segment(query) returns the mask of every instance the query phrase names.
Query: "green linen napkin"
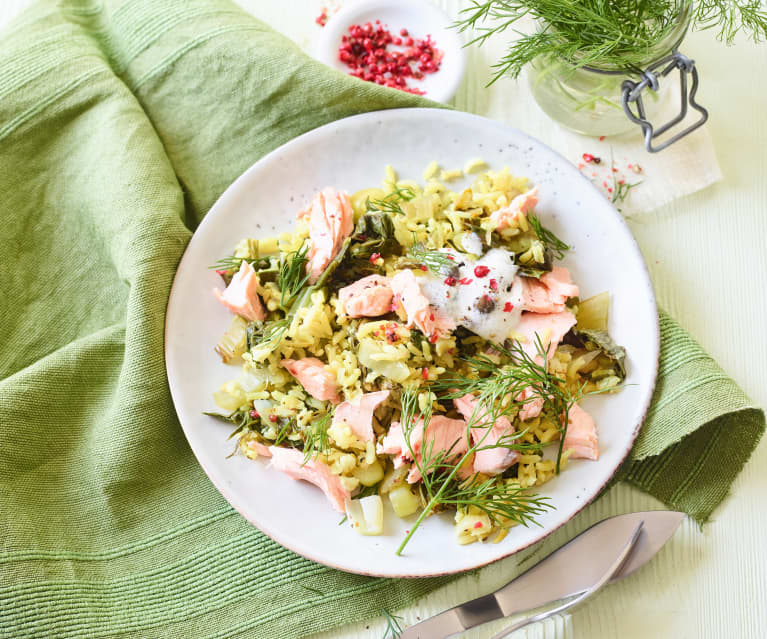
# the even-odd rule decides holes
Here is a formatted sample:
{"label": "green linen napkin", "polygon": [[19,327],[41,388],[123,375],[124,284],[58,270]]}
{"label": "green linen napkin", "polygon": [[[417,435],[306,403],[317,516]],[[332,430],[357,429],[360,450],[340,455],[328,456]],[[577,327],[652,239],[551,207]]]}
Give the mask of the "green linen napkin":
{"label": "green linen napkin", "polygon": [[[307,58],[291,43],[225,0],[46,0],[22,16],[0,40],[0,264],[0,637],[298,637],[400,608],[448,580],[379,580],[337,572],[296,556],[259,533],[229,507],[197,465],[177,421],[166,384],[163,356],[164,312],[174,271],[194,228],[225,188],[254,161],[289,139],[332,120],[368,110],[429,104],[421,99],[342,76]],[[703,522],[720,502],[765,428],[764,416],[678,325],[663,315],[661,375],[651,412],[622,477]]]}

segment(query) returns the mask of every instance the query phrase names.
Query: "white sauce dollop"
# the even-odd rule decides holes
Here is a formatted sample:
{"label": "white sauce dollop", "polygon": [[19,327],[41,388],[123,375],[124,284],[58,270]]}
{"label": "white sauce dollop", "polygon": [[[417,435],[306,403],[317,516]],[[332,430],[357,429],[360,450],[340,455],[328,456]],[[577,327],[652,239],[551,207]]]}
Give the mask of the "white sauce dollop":
{"label": "white sauce dollop", "polygon": [[[510,337],[519,323],[522,310],[522,289],[520,280],[515,278],[518,268],[513,262],[513,253],[494,247],[476,261],[467,255],[453,250],[442,251],[454,259],[454,266],[449,276],[439,278],[431,275],[418,278],[421,291],[431,304],[452,318],[455,322],[487,340],[499,343]],[[486,267],[488,272],[479,278],[475,273],[476,267]],[[485,269],[479,268],[480,273]]]}

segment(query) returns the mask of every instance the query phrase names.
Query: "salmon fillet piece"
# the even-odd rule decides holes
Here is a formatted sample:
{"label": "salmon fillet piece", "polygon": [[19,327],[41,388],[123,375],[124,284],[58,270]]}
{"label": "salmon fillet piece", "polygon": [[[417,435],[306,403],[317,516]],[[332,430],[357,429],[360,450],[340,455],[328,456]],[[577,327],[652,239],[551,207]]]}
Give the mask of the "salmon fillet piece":
{"label": "salmon fillet piece", "polygon": [[374,440],[373,422],[374,410],[389,397],[390,391],[384,390],[363,394],[353,400],[345,401],[336,408],[333,418],[333,425],[342,424],[348,426],[359,440],[365,442]]}
{"label": "salmon fillet piece", "polygon": [[491,213],[490,218],[494,225],[495,230],[502,230],[518,219],[519,214],[525,214],[534,208],[538,202],[538,189],[535,187],[517,196],[505,207],[503,207]]}
{"label": "salmon fillet piece", "polygon": [[574,449],[571,458],[581,458],[593,460],[597,460],[599,456],[598,438],[596,425],[592,416],[577,404],[573,404],[568,413],[568,426],[562,449]]}
{"label": "salmon fillet piece", "polygon": [[351,318],[368,317],[376,317],[388,313],[391,309],[393,294],[389,277],[374,274],[363,278],[339,290],[338,295],[339,300],[346,314]]}
{"label": "salmon fillet piece", "polygon": [[543,314],[558,313],[565,310],[565,304],[568,298],[579,296],[579,290],[577,285],[573,284],[568,269],[561,267],[554,267],[552,271],[545,274],[539,279],[524,277],[519,277],[522,287],[523,309],[527,311]]}
{"label": "salmon fillet piece", "polygon": [[251,322],[256,320],[263,321],[267,316],[258,294],[259,278],[251,264],[243,260],[238,271],[232,278],[230,283],[223,292],[216,288],[213,293],[217,300],[232,312]]}
{"label": "salmon fillet piece", "polygon": [[421,292],[419,284],[411,270],[403,270],[394,275],[391,281],[391,287],[394,294],[394,305],[401,305],[407,317],[407,325],[409,329],[414,325],[433,341],[442,336],[449,333],[457,327],[455,321],[439,310],[430,305],[428,298]]}
{"label": "salmon fillet piece", "polygon": [[307,269],[310,284],[315,283],[328,265],[338,253],[345,239],[353,232],[353,210],[347,193],[328,187],[315,195],[307,208],[299,212],[298,218],[308,217],[310,246],[307,256],[308,260]]}
{"label": "salmon fillet piece", "polygon": [[[480,449],[475,452],[473,467],[474,471],[492,475],[499,474],[518,461],[520,456],[519,452],[502,447],[482,450],[483,447],[497,444],[502,437],[512,434],[516,431],[506,416],[500,416],[492,426],[476,426],[471,429],[472,443],[477,444],[481,439]],[[453,400],[456,408],[469,425],[474,415],[475,424],[483,424],[488,421],[487,411],[481,407],[476,414],[478,399],[471,394],[467,394],[462,397]]]}
{"label": "salmon fillet piece", "polygon": [[547,359],[551,358],[560,342],[576,322],[575,316],[569,310],[556,313],[543,314],[528,312],[522,312],[520,322],[515,330],[516,335],[522,338],[519,343],[523,351],[530,357],[539,360],[536,335],[540,338],[546,353]]}
{"label": "salmon fillet piece", "polygon": [[[435,415],[430,418],[426,431],[426,448],[434,457],[441,451],[449,451],[449,457],[453,459],[465,453],[468,449],[466,438],[467,423],[462,420],[452,419],[439,415]],[[389,431],[377,448],[379,454],[383,453],[395,456],[393,461],[395,469],[414,459],[413,454],[418,462],[422,462],[422,454],[424,447],[424,424],[422,418],[414,426],[410,434],[410,448],[407,442],[400,422],[392,422]],[[411,468],[407,478],[408,483],[415,483],[421,479],[421,475],[415,463]]]}
{"label": "salmon fillet piece", "polygon": [[304,464],[304,454],[300,450],[273,446],[268,448],[271,453],[271,466],[286,474],[295,480],[301,480],[309,482],[321,489],[336,510],[340,512],[345,512],[345,501],[351,498],[351,493],[342,486],[339,476],[333,474],[329,467],[319,459],[312,459]]}
{"label": "salmon fillet piece", "polygon": [[340,400],[338,394],[336,378],[333,372],[319,359],[312,357],[308,357],[297,360],[286,358],[281,361],[281,365],[294,377],[311,396],[322,401],[329,401],[337,404]]}

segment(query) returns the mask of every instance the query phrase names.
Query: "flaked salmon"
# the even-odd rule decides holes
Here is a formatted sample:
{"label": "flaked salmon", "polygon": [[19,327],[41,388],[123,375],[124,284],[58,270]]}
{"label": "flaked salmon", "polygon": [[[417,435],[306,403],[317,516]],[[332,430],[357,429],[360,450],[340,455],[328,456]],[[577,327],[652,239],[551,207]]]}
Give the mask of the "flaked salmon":
{"label": "flaked salmon", "polygon": [[272,455],[269,447],[261,443],[254,440],[252,440],[247,443],[248,448],[252,449],[259,455],[265,457],[271,457]]}
{"label": "flaked salmon", "polygon": [[264,320],[266,316],[265,311],[258,294],[259,278],[251,264],[243,260],[238,271],[232,278],[230,283],[223,292],[219,289],[214,289],[213,293],[217,300],[232,312],[249,321]]}
{"label": "flaked salmon", "polygon": [[[558,313],[542,314],[527,312],[522,313],[520,321],[515,332],[522,350],[531,358],[539,363],[543,363],[539,355],[537,338],[539,337],[546,353],[546,360],[550,359],[565,335],[576,322],[575,316],[567,310]],[[519,414],[519,418],[524,421],[537,417],[543,409],[544,401],[542,397],[536,397],[533,389],[527,388],[517,399],[518,401],[527,400],[521,408]]]}
{"label": "flaked salmon", "polygon": [[487,411],[483,408],[477,409],[478,399],[469,393],[462,397],[454,399],[454,406],[464,418],[468,424],[478,424],[471,429],[472,440],[475,445],[482,440],[480,445],[474,456],[473,471],[493,475],[502,472],[518,461],[520,452],[503,447],[493,448],[483,450],[484,447],[497,444],[504,436],[508,436],[514,433],[514,428],[506,416],[502,416],[495,420],[493,425],[485,425],[488,421]]}
{"label": "flaked salmon", "polygon": [[568,269],[561,267],[554,267],[552,271],[545,274],[539,279],[524,277],[519,278],[522,284],[522,301],[524,310],[536,313],[558,313],[565,310],[565,304],[568,298],[579,296],[579,290],[577,285],[573,284]]}
{"label": "flaked salmon", "polygon": [[323,401],[330,401],[337,404],[340,400],[338,395],[336,378],[333,372],[319,359],[311,357],[296,360],[285,358],[280,363],[302,386],[311,396]]}
{"label": "flaked salmon", "polygon": [[556,313],[543,314],[528,312],[522,313],[520,321],[515,330],[515,335],[520,337],[519,343],[524,352],[531,358],[538,359],[538,342],[536,337],[540,338],[548,359],[552,357],[557,347],[565,335],[576,322],[575,316],[569,310]]}
{"label": "flaked salmon", "polygon": [[339,476],[333,474],[329,467],[319,459],[312,459],[305,463],[304,455],[300,450],[272,446],[268,448],[271,453],[271,466],[283,472],[294,479],[310,482],[322,490],[335,509],[340,512],[345,512],[345,501],[351,498],[351,493],[342,486]]}
{"label": "flaked salmon", "polygon": [[520,214],[525,214],[534,208],[538,202],[538,189],[535,187],[517,196],[506,206],[495,211],[490,215],[490,219],[493,223],[496,230],[501,230],[509,226],[513,221],[517,221]]}
{"label": "flaked salmon", "polygon": [[[468,449],[466,435],[467,424],[464,420],[452,419],[439,415],[432,415],[426,428],[426,441],[424,445],[424,426],[423,419],[419,419],[412,429],[409,435],[409,447],[400,422],[392,422],[388,432],[377,448],[377,452],[394,455],[393,462],[396,469],[409,461],[417,460],[420,464],[423,460],[424,447],[428,452],[427,458],[433,458],[442,451],[449,452],[449,458],[453,459],[465,453]],[[407,477],[408,483],[415,483],[421,479],[421,474],[416,464],[412,465]]]}
{"label": "flaked salmon", "polygon": [[528,387],[516,398],[517,401],[524,402],[518,414],[520,420],[525,421],[537,417],[541,412],[543,408],[544,402],[543,398],[536,394],[532,389]]}
{"label": "flaked salmon", "polygon": [[572,458],[583,458],[593,460],[597,460],[599,456],[598,438],[596,425],[592,416],[577,404],[573,404],[569,410],[568,415],[568,425],[566,435],[564,440],[563,449],[573,449]]}
{"label": "flaked salmon", "polygon": [[428,298],[423,294],[412,270],[403,270],[394,275],[391,281],[391,288],[394,294],[393,307],[400,305],[407,318],[407,324],[409,328],[414,325],[433,341],[442,336],[449,333],[457,327],[454,320],[443,312],[430,305]]}
{"label": "flaked salmon", "polygon": [[315,283],[327,266],[338,253],[344,241],[351,233],[353,229],[353,212],[348,195],[344,192],[328,187],[315,195],[307,208],[299,212],[298,218],[308,217],[310,246],[307,256],[309,260],[307,267],[310,283]]}
{"label": "flaked salmon", "polygon": [[389,278],[375,274],[365,277],[339,290],[338,295],[339,300],[346,314],[351,318],[368,317],[376,317],[390,312],[393,294]]}
{"label": "flaked salmon", "polygon": [[386,390],[362,394],[353,400],[345,401],[338,405],[333,416],[333,425],[347,425],[359,440],[365,442],[374,440],[373,417],[375,409],[388,398],[390,391]]}

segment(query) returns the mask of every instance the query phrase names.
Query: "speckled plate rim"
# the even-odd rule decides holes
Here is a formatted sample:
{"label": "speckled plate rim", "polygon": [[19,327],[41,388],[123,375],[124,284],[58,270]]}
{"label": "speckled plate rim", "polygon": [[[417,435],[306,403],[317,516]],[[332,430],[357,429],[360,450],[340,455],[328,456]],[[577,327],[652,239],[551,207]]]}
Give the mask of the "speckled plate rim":
{"label": "speckled plate rim", "polygon": [[[570,521],[599,496],[629,455],[647,414],[657,380],[660,349],[660,331],[656,300],[646,264],[637,243],[626,222],[618,211],[611,207],[617,221],[622,228],[635,259],[640,263],[645,280],[643,293],[652,307],[655,319],[651,326],[650,344],[655,350],[651,353],[654,364],[650,373],[649,381],[639,402],[639,417],[634,424],[625,450],[605,481],[585,499],[569,516],[555,525],[545,529],[525,543],[516,546],[489,559],[480,561],[470,566],[439,571],[410,573],[405,571],[383,573],[331,562],[316,552],[285,541],[268,522],[249,513],[226,483],[204,463],[193,434],[179,414],[179,420],[192,450],[203,470],[220,493],[246,520],[277,543],[310,560],[342,571],[373,577],[408,578],[435,577],[461,573],[488,565],[517,553],[545,539]],[[396,117],[402,113],[435,113],[455,119],[456,125],[481,122],[483,126],[497,130],[500,136],[514,134],[557,162],[562,170],[570,172],[584,182],[584,187],[603,197],[596,187],[560,154],[541,142],[515,128],[481,116],[457,111],[423,108],[412,108],[368,112],[332,122],[307,132],[265,155],[232,183],[220,197],[201,222],[186,248],[178,267],[171,289],[166,310],[165,337],[165,361],[171,395],[177,412],[180,399],[180,391],[175,382],[180,371],[173,370],[170,364],[168,329],[174,306],[178,299],[177,283],[186,258],[193,248],[201,230],[213,225],[217,214],[260,167],[270,162],[277,156],[295,146],[312,142],[347,126],[369,120],[385,124],[386,119]]]}

